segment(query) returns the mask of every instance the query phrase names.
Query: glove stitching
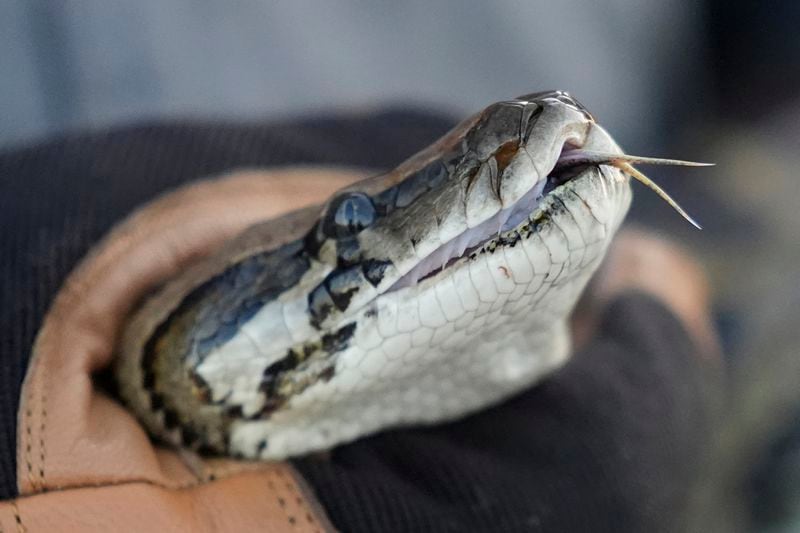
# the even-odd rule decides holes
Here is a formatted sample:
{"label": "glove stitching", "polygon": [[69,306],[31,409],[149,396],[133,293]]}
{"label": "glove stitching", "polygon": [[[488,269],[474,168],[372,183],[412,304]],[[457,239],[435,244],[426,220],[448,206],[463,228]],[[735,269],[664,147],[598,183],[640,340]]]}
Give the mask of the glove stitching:
{"label": "glove stitching", "polygon": [[[41,381],[39,377],[42,357],[37,355],[38,351],[36,346],[41,340],[37,336],[33,350],[33,359],[29,371],[29,376],[31,392],[27,401],[23,400],[26,405],[24,417],[25,433],[25,461],[28,481],[34,493],[44,492],[46,488],[44,461],[45,463],[44,434],[46,426],[46,409],[44,405],[45,396]],[[34,411],[40,414],[39,434],[38,439],[34,439]],[[33,445],[37,440],[40,448],[37,461],[34,454]],[[38,400],[38,409],[34,406]]]}
{"label": "glove stitching", "polygon": [[34,477],[33,479],[32,452],[32,433],[30,421],[32,417],[32,413],[30,407],[27,407],[25,414],[26,421],[25,430],[27,436],[25,448],[25,458],[27,473],[27,475],[29,482],[35,490],[36,484]]}
{"label": "glove stitching", "polygon": [[12,501],[11,504],[17,530],[17,533],[25,533],[27,530],[23,523],[16,501]]}
{"label": "glove stitching", "polygon": [[[315,528],[313,533],[321,533],[319,525],[314,518],[301,495],[298,491],[295,484],[293,483],[291,479],[287,479],[283,470],[279,469],[277,471],[277,475],[281,478],[290,494],[294,496],[295,502],[305,514],[305,518],[308,523]],[[290,516],[289,521],[292,526],[296,525],[296,520]]]}
{"label": "glove stitching", "polygon": [[294,525],[294,517],[290,515],[286,508],[286,504],[285,500],[281,497],[277,495],[277,488],[271,479],[267,478],[267,485],[270,491],[276,494],[276,500],[280,507],[286,515],[287,521],[290,525]]}
{"label": "glove stitching", "polygon": [[46,453],[44,437],[47,418],[46,399],[46,391],[42,388],[41,399],[41,418],[39,438],[40,454],[39,476],[41,485],[40,486],[41,490],[44,491],[46,487],[45,476],[45,455]]}

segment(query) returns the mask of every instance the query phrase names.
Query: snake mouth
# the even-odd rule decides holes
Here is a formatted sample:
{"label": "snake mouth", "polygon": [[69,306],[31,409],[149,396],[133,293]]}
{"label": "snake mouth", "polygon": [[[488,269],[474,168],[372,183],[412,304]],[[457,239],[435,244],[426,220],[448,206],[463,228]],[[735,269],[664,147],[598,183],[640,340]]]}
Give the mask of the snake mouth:
{"label": "snake mouth", "polygon": [[513,235],[535,226],[539,220],[537,212],[545,214],[549,211],[543,201],[550,196],[558,196],[560,189],[567,183],[590,177],[598,172],[601,164],[611,167],[622,176],[629,176],[652,190],[697,229],[703,228],[658,185],[632,166],[633,163],[686,166],[710,166],[710,164],[680,160],[646,157],[625,154],[607,137],[608,144],[601,138],[600,146],[604,151],[597,151],[587,146],[579,147],[568,142],[563,145],[559,155],[545,179],[537,181],[532,188],[514,203],[473,228],[468,229],[432,252],[392,286],[391,291],[414,285],[438,274],[465,257],[469,257],[485,249],[492,252],[500,246],[513,245],[518,241]]}
{"label": "snake mouth", "polygon": [[543,201],[547,196],[558,194],[558,190],[569,182],[580,179],[598,168],[598,164],[585,162],[576,156],[581,153],[581,149],[571,143],[565,143],[559,156],[545,179],[538,180],[531,189],[510,206],[499,211],[493,216],[476,226],[468,229],[436,249],[396,282],[387,292],[398,290],[415,285],[444,271],[465,257],[469,257],[490,245],[494,241],[498,241],[496,246],[504,246],[509,239],[502,239],[505,234],[517,232],[524,226],[537,223],[532,219],[538,210],[545,212],[547,208],[542,209]]}

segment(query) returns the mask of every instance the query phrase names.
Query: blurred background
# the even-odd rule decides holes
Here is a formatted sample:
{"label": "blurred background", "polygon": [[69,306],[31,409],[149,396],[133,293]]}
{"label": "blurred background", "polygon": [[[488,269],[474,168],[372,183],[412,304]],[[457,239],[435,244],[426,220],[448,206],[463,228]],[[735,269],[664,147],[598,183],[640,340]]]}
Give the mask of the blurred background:
{"label": "blurred background", "polygon": [[453,0],[413,0],[400,3],[351,1],[268,2],[261,0],[214,2],[205,0],[73,1],[4,0],[0,5],[0,151],[9,151],[74,132],[172,120],[267,122],[292,118],[367,115],[393,109],[422,111],[454,121],[494,101],[543,89],[564,89],[582,101],[630,153],[716,162],[712,171],[655,169],[649,172],[706,227],[697,233],[652,194],[639,188],[630,219],[677,240],[701,257],[714,283],[716,315],[729,365],[726,401],[721,404],[705,487],[698,487],[697,518],[736,530],[800,531],[800,330],[797,315],[800,304],[800,186],[797,179],[800,162],[800,2],[633,0],[498,1],[482,3]]}

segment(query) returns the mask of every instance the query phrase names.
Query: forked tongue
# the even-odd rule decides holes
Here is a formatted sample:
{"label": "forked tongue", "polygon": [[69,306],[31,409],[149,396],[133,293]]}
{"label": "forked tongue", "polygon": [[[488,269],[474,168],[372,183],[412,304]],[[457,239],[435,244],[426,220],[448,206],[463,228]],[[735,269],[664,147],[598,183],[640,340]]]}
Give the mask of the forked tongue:
{"label": "forked tongue", "polygon": [[698,229],[703,229],[667,192],[645,175],[633,167],[634,163],[643,164],[700,167],[713,166],[713,163],[701,163],[672,159],[656,158],[622,154],[575,149],[563,152],[555,166],[555,170],[562,168],[585,165],[608,164],[616,167],[655,192],[685,219]]}

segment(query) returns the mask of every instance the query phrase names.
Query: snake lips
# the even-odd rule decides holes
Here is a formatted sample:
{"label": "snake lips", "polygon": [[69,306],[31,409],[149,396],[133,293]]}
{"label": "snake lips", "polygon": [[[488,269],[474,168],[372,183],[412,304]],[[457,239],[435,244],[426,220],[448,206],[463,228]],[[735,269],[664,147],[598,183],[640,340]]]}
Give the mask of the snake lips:
{"label": "snake lips", "polygon": [[172,280],[133,315],[123,336],[116,367],[120,394],[154,436],[174,444],[251,458],[278,459],[325,449],[389,427],[446,421],[497,403],[534,383],[562,365],[569,353],[568,315],[603,256],[631,201],[629,175],[643,181],[677,207],[663,191],[632,167],[631,163],[691,164],[625,155],[611,137],[577,101],[563,92],[543,92],[493,104],[390,172],[339,191],[323,206],[258,226],[262,235],[289,226],[304,232],[279,247],[252,246],[252,234],[208,260],[219,269]]}

